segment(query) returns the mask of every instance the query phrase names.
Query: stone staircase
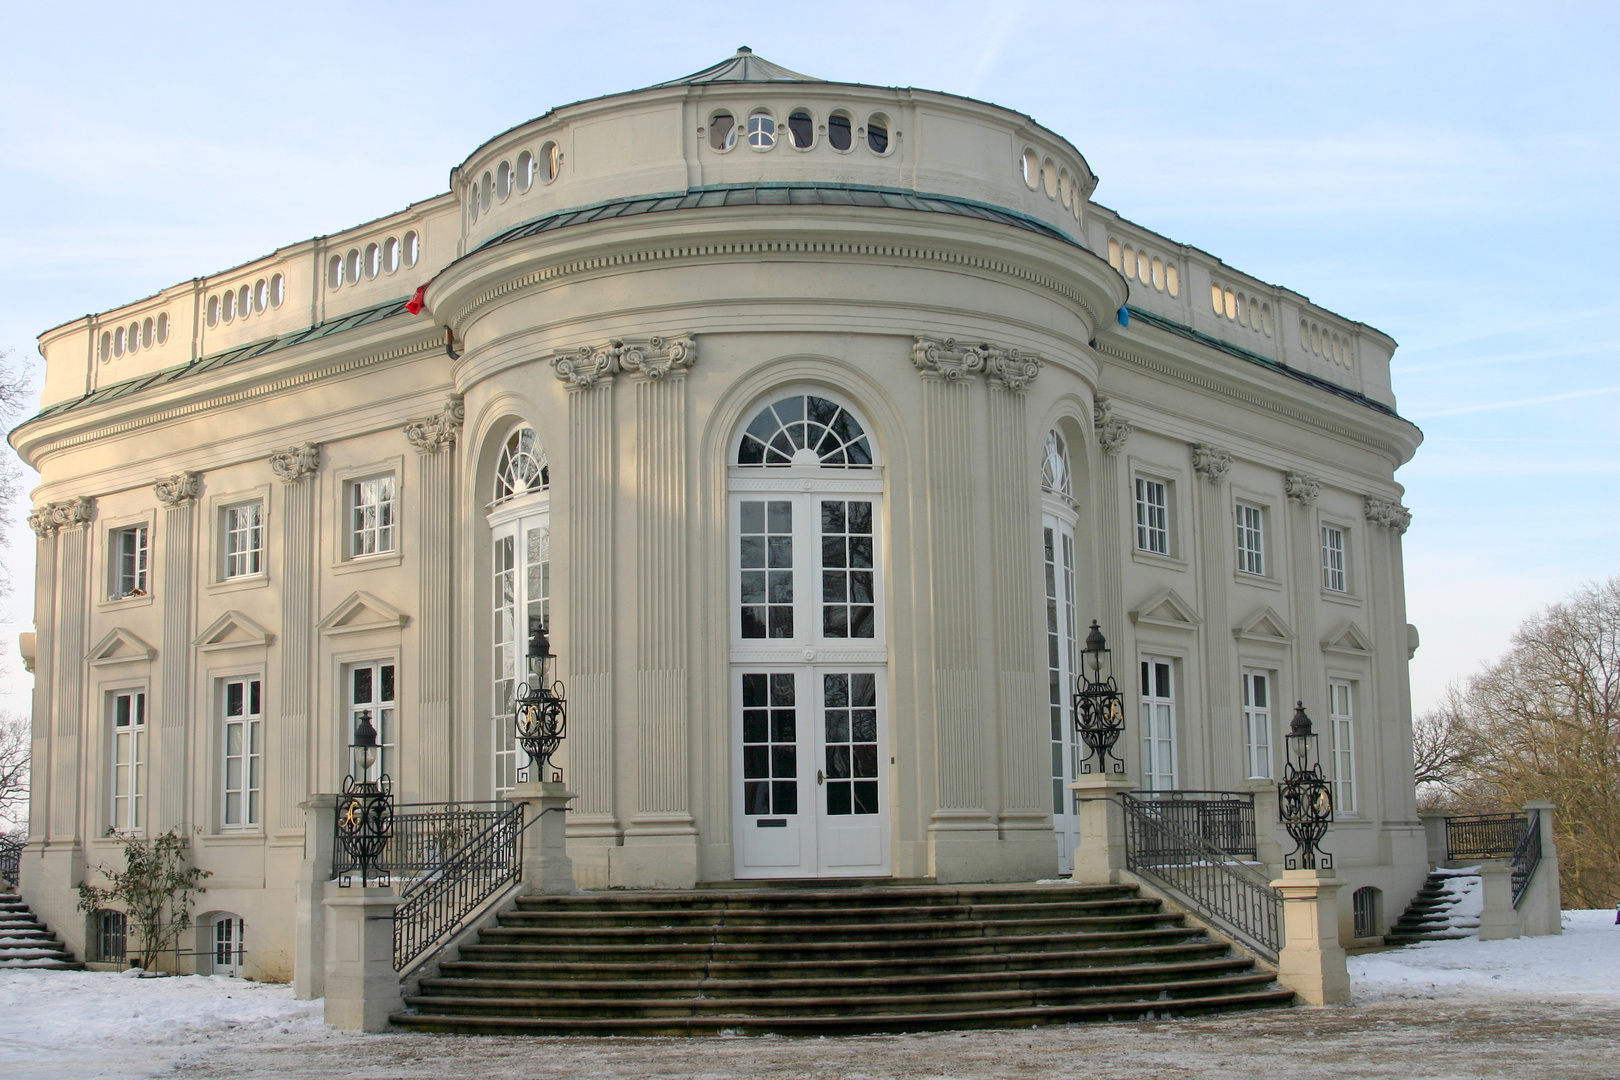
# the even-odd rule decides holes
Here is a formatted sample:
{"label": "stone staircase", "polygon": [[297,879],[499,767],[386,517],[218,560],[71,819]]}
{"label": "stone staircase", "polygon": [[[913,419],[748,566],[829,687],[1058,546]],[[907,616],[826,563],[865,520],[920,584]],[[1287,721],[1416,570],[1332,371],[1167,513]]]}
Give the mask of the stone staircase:
{"label": "stone staircase", "polygon": [[1424,884],[1403,913],[1384,936],[1385,945],[1398,946],[1432,940],[1451,940],[1477,936],[1478,916],[1473,916],[1471,928],[1468,917],[1459,915],[1457,908],[1465,898],[1458,885],[1478,884],[1478,875],[1450,870],[1436,870],[1429,874]]}
{"label": "stone staircase", "polygon": [[522,898],[411,994],[393,1022],[403,1028],[450,1033],[561,1035],[852,1034],[1153,1018],[1290,1005],[1294,995],[1276,985],[1271,974],[1130,886],[873,886],[869,881],[837,888],[820,881],[793,888],[759,887]]}
{"label": "stone staircase", "polygon": [[84,968],[46,926],[37,919],[19,895],[0,892],[0,969],[28,968],[33,969],[80,970]]}

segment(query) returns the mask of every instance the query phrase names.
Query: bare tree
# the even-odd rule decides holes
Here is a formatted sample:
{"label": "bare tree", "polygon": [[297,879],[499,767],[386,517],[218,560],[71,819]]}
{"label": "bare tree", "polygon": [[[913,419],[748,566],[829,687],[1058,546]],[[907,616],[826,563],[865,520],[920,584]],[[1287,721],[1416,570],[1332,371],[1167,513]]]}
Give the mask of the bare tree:
{"label": "bare tree", "polygon": [[[9,350],[0,350],[0,423],[8,432],[14,422],[20,418],[31,403],[32,393],[27,372]],[[0,455],[0,549],[4,548],[13,524],[11,516],[12,508],[23,492],[23,476],[20,464],[8,446]],[[9,594],[13,583],[11,568],[0,559],[0,595]]]}
{"label": "bare tree", "polygon": [[1414,779],[1419,791],[1419,800],[1426,805],[1443,802],[1458,793],[1458,786],[1466,782],[1477,748],[1477,742],[1466,721],[1466,699],[1462,688],[1454,681],[1447,689],[1446,696],[1439,705],[1414,721]]}
{"label": "bare tree", "polygon": [[0,714],[0,833],[5,832],[8,826],[22,823],[26,816],[30,777],[30,728],[28,720],[22,717]]}

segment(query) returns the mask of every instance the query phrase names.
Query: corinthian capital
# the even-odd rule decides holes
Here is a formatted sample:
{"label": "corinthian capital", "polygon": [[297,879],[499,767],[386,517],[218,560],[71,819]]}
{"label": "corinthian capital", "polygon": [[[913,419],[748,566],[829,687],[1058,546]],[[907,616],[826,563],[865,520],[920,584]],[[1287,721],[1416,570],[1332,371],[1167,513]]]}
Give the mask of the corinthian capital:
{"label": "corinthian capital", "polygon": [[986,368],[991,385],[1002,387],[1011,392],[1024,393],[1028,391],[1035,380],[1044,361],[1039,356],[1016,349],[1000,349],[990,345],[991,351],[986,359]]}
{"label": "corinthian capital", "polygon": [[643,344],[624,343],[617,361],[621,369],[647,379],[658,380],[673,374],[682,375],[696,362],[695,341],[690,337],[666,338],[653,336]]}
{"label": "corinthian capital", "polygon": [[450,395],[444,411],[429,417],[411,421],[404,425],[403,432],[408,441],[420,452],[426,454],[438,453],[452,447],[457,440],[464,421],[465,409],[461,395]]}
{"label": "corinthian capital", "polygon": [[914,339],[912,362],[924,378],[935,378],[950,382],[969,380],[975,375],[985,370],[991,347],[987,345],[958,346],[955,339],[937,340],[919,336]]}
{"label": "corinthian capital", "polygon": [[1298,502],[1305,507],[1313,506],[1320,494],[1322,482],[1318,479],[1299,472],[1287,471],[1284,477],[1286,494],[1288,498]]}
{"label": "corinthian capital", "polygon": [[319,446],[313,443],[307,443],[272,455],[269,460],[270,467],[277,477],[285,483],[296,483],[313,474],[319,468],[320,454]]}
{"label": "corinthian capital", "polygon": [[558,378],[567,384],[570,391],[589,389],[621,372],[630,372],[642,378],[659,379],[685,372],[696,360],[695,340],[689,336],[671,337],[654,337],[643,339],[614,339],[600,346],[587,346],[552,357],[551,363]]}
{"label": "corinthian capital", "polygon": [[1398,502],[1376,496],[1365,496],[1364,501],[1364,514],[1368,521],[1377,526],[1404,534],[1411,522],[1411,511]]}
{"label": "corinthian capital", "polygon": [[1205,443],[1196,443],[1191,446],[1193,468],[1205,481],[1215,484],[1222,482],[1230,470],[1232,461],[1230,453]]}
{"label": "corinthian capital", "polygon": [[1094,396],[1093,409],[1094,430],[1100,447],[1106,454],[1118,454],[1124,447],[1135,430],[1128,422],[1112,415],[1112,404],[1110,399],[1103,395]]}
{"label": "corinthian capital", "polygon": [[49,504],[44,504],[31,510],[27,517],[27,522],[30,528],[42,539],[52,536],[56,531],[56,527],[52,520]]}
{"label": "corinthian capital", "polygon": [[195,500],[199,490],[198,473],[187,471],[182,471],[170,477],[159,480],[154,485],[154,494],[158,501],[167,507],[174,508]]}

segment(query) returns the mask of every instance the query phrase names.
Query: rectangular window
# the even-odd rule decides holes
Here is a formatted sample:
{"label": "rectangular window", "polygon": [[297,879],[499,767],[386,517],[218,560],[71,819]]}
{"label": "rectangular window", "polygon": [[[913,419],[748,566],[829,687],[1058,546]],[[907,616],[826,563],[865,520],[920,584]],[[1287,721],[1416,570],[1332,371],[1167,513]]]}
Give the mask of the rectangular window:
{"label": "rectangular window", "polygon": [[746,673],[742,675],[744,811],[748,816],[797,815],[797,749],[796,680],[792,673]]}
{"label": "rectangular window", "polygon": [[879,810],[879,763],[878,754],[876,680],[871,672],[823,674],[826,786],[827,813],[832,816],[877,814]]}
{"label": "rectangular window", "polygon": [[1137,547],[1141,550],[1164,555],[1169,555],[1167,485],[1163,482],[1137,477],[1135,484]]}
{"label": "rectangular window", "polygon": [[1141,660],[1141,727],[1143,747],[1143,782],[1148,790],[1173,790],[1176,786],[1175,723],[1173,662],[1167,658],[1148,657]]}
{"label": "rectangular window", "polygon": [[354,482],[350,486],[350,555],[355,558],[394,551],[396,546],[396,496],[394,475],[387,475]]}
{"label": "rectangular window", "polygon": [[1347,592],[1345,530],[1332,526],[1323,526],[1322,531],[1322,548],[1323,586],[1327,591]]}
{"label": "rectangular window", "polygon": [[1357,797],[1355,778],[1353,717],[1353,685],[1346,681],[1329,681],[1332,772],[1335,787],[1334,804],[1336,811],[1346,814],[1356,813]]}
{"label": "rectangular window", "polygon": [[823,637],[870,639],[875,637],[873,517],[871,501],[822,500],[821,504]]}
{"label": "rectangular window", "polygon": [[494,539],[493,558],[494,585],[493,636],[493,702],[492,731],[494,747],[494,786],[497,797],[512,789],[517,783],[518,754],[512,717],[512,708],[518,674],[520,644],[517,625],[517,585],[515,559],[516,539],[512,534]]}
{"label": "rectangular window", "polygon": [[1268,673],[1244,670],[1242,677],[1243,709],[1245,736],[1247,776],[1251,778],[1270,778],[1273,774],[1272,751],[1272,708],[1271,679]]}
{"label": "rectangular window", "polygon": [[112,580],[110,599],[145,596],[149,594],[148,571],[148,528],[145,524],[116,530],[112,534],[111,552],[112,562]]}
{"label": "rectangular window", "polygon": [[116,832],[137,833],[145,828],[147,744],[146,696],[143,690],[114,692],[111,699],[112,755],[112,789],[111,826]]}
{"label": "rectangular window", "polygon": [[1072,796],[1067,785],[1077,776],[1078,764],[1072,725],[1070,694],[1077,662],[1074,548],[1073,538],[1066,528],[1047,523],[1043,529],[1046,622],[1053,813],[1060,816],[1068,813]]}
{"label": "rectangular window", "polygon": [[[395,699],[395,665],[389,661],[352,665],[348,677],[349,723],[344,738],[351,741],[353,733],[362,719],[369,719],[377,731],[379,751],[376,762],[364,779],[375,780],[381,775],[396,776],[397,729]],[[358,778],[362,776],[359,760],[351,758],[350,773]]]}
{"label": "rectangular window", "polygon": [[739,504],[740,556],[741,638],[793,638],[793,504],[789,501],[760,501],[746,500]]}
{"label": "rectangular window", "polygon": [[1237,568],[1241,572],[1258,575],[1264,575],[1263,511],[1258,507],[1240,503],[1236,507]]}
{"label": "rectangular window", "polygon": [[221,825],[224,830],[257,827],[261,822],[262,776],[262,681],[257,678],[228,679],[223,685],[223,760]]}
{"label": "rectangular window", "polygon": [[226,508],[224,512],[224,577],[228,579],[262,574],[264,570],[265,542],[263,501],[254,501]]}

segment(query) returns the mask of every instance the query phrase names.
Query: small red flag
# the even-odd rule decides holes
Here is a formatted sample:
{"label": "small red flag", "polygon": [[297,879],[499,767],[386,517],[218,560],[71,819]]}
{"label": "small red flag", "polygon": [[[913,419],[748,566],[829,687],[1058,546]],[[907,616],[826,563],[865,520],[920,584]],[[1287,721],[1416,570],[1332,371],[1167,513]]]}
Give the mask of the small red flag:
{"label": "small red flag", "polygon": [[412,298],[406,305],[406,309],[410,314],[415,315],[420,313],[424,306],[424,295],[428,285],[424,284],[418,288]]}

